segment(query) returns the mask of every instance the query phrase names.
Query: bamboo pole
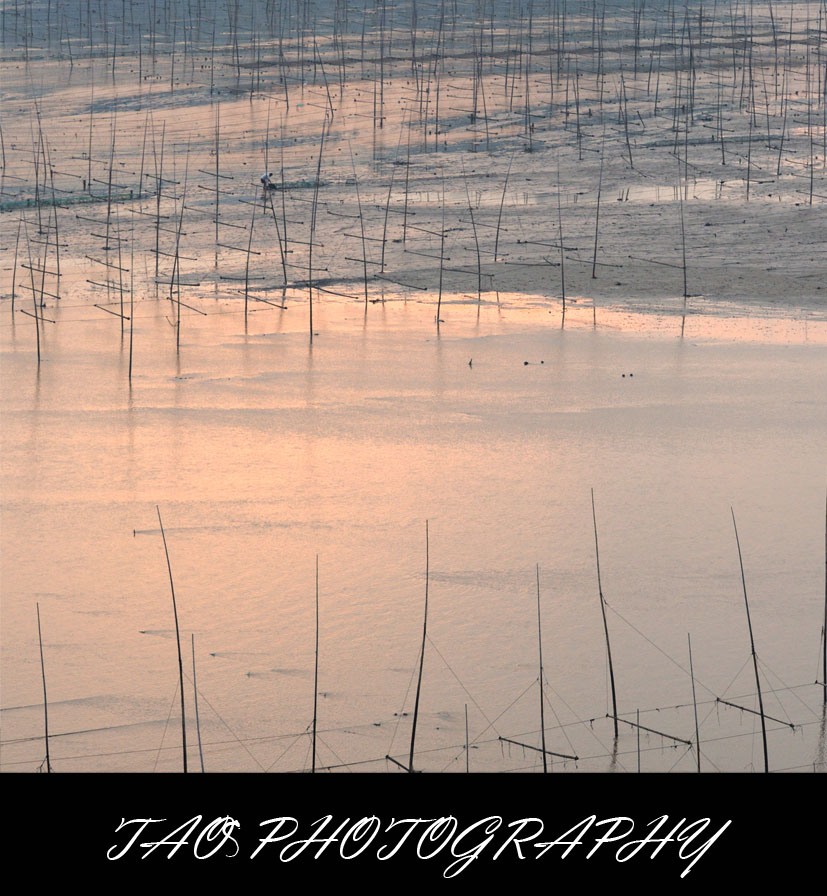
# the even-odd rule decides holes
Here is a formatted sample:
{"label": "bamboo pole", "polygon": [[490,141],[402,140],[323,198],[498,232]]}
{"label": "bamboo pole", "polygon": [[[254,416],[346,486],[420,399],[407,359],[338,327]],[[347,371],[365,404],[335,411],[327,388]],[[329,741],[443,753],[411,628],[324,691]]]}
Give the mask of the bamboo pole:
{"label": "bamboo pole", "polygon": [[481,260],[481,256],[476,224],[475,222],[466,173],[465,171],[464,164],[461,165],[466,194],[472,230],[474,238],[477,263],[478,304],[481,303],[482,283]]}
{"label": "bamboo pole", "polygon": [[196,726],[201,772],[204,774],[205,770],[202,743],[200,727],[200,720],[198,706],[198,694],[196,674],[195,652],[194,641],[194,632],[191,636],[192,654],[193,678],[194,703],[196,719]]}
{"label": "bamboo pole", "polygon": [[494,262],[497,263],[499,237],[502,214],[511,167],[513,163],[515,153],[512,154],[507,171],[503,187],[496,228],[494,252]]}
{"label": "bamboo pole", "polygon": [[43,649],[39,607],[39,603],[36,604],[37,611],[38,633],[40,655],[44,702],[44,733],[46,756],[46,770],[49,774],[52,770],[50,762],[49,739],[48,716],[48,707]]}
{"label": "bamboo pole", "polygon": [[[368,294],[368,281],[367,264],[366,241],[363,210],[361,203],[358,180],[352,146],[349,141],[349,147],[358,207],[361,235],[363,270],[364,295],[365,299],[365,313],[367,313],[368,303],[369,299]],[[383,236],[382,259],[382,265],[384,265],[384,236]]]}
{"label": "bamboo pole", "polygon": [[[156,162],[157,180],[156,209],[155,270],[155,277],[157,282],[159,274],[159,263],[160,251],[159,247],[160,233],[160,219],[161,197],[163,185],[163,164],[165,144],[165,137],[166,119],[162,124],[162,129],[160,153],[160,162],[155,154],[154,157]],[[155,142],[154,123],[153,126],[153,151],[155,148]]]}
{"label": "bamboo pole", "polygon": [[314,686],[313,716],[312,727],[312,760],[311,773],[315,773],[316,769],[317,714],[318,686],[319,631],[319,578],[318,553],[316,559],[315,590],[315,653]]}
{"label": "bamboo pole", "polygon": [[217,260],[219,237],[219,203],[220,199],[219,174],[220,142],[220,102],[216,104],[215,129],[215,138],[214,142],[215,156],[215,212],[214,214],[216,267],[217,265]]}
{"label": "bamboo pole", "polygon": [[465,707],[465,722],[466,744],[466,773],[470,773],[470,751],[469,736],[468,713],[468,707],[466,702]]}
{"label": "bamboo pole", "polygon": [[[684,215],[684,189],[680,188],[680,161],[679,164],[679,202],[681,233],[682,253],[683,289],[683,306],[682,317],[681,336],[684,336],[685,320],[688,296],[687,279],[686,254],[685,224]],[[686,185],[686,180],[684,180],[684,188]]]}
{"label": "bamboo pole", "polygon": [[427,631],[427,624],[429,581],[429,537],[428,522],[426,519],[426,567],[425,590],[425,606],[422,642],[418,678],[413,717],[408,772],[412,773],[414,769],[413,761],[414,755],[415,739],[421,689]]}
{"label": "bamboo pole", "polygon": [[538,625],[539,667],[539,685],[540,707],[541,738],[541,742],[543,761],[543,772],[547,773],[546,743],[545,738],[544,711],[543,670],[542,647],[542,634],[540,610],[540,596],[539,563],[536,568],[537,584],[537,603]]}
{"label": "bamboo pole", "polygon": [[244,308],[245,333],[248,325],[248,307],[249,285],[249,270],[255,218],[257,204],[254,198],[251,204],[252,212],[248,240],[248,244],[246,253],[245,268]]}
{"label": "bamboo pole", "polygon": [[599,221],[600,205],[602,186],[603,169],[605,153],[605,137],[606,129],[604,123],[601,147],[601,156],[597,197],[595,224],[593,261],[592,272],[592,279],[596,279],[596,258],[598,246],[598,235]]}
{"label": "bamboo pole", "polygon": [[325,117],[322,127],[313,199],[309,243],[309,253],[308,266],[309,274],[308,279],[309,301],[309,335],[311,346],[313,342],[313,310],[312,287],[312,268],[313,248],[320,181],[320,175],[325,137],[327,122],[327,117]]}
{"label": "bamboo pole", "polygon": [[743,564],[740,545],[733,509],[731,508],[732,517],[738,551],[745,602],[752,657],[755,675],[761,720],[765,773],[769,772],[767,740],[762,694],[760,684],[754,640],[748,603]]}
{"label": "bamboo pole", "polygon": [[691,646],[691,638],[687,632],[690,668],[690,675],[692,686],[694,716],[696,740],[697,770],[699,774],[701,771],[701,760],[698,719],[696,693]]}
{"label": "bamboo pole", "polygon": [[411,129],[412,113],[409,113],[407,136],[407,153],[406,160],[405,183],[403,214],[403,225],[402,242],[404,247],[406,243],[408,208],[409,185],[410,163]]}
{"label": "bamboo pole", "polygon": [[190,145],[188,140],[187,148],[183,189],[181,203],[181,207],[177,230],[172,275],[170,283],[170,300],[172,299],[173,285],[177,285],[176,343],[176,352],[180,352],[181,306],[180,283],[180,247],[187,190],[188,172]]}
{"label": "bamboo pole", "polygon": [[186,775],[188,770],[187,761],[187,752],[185,706],[183,680],[183,665],[177,609],[170,561],[165,534],[159,507],[156,506],[168,570],[172,599],[175,623],[176,639],[178,655],[179,679],[179,688],[181,700],[182,743],[183,771]]}
{"label": "bamboo pole", "polygon": [[134,205],[130,208],[131,214],[130,255],[130,310],[129,349],[128,380],[131,387],[132,381],[133,357],[134,331],[134,225]]}
{"label": "bamboo pole", "polygon": [[564,241],[561,210],[560,181],[559,162],[558,160],[557,173],[557,198],[558,224],[560,247],[561,283],[562,305],[562,310],[563,320],[565,319],[566,307],[565,274],[565,264]]}
{"label": "bamboo pole", "polygon": [[637,761],[637,772],[640,773],[641,771],[640,738],[640,732],[639,715],[640,713],[639,708],[636,711],[636,719]]}
{"label": "bamboo pole", "polygon": [[595,545],[597,572],[599,593],[608,660],[613,707],[614,731],[615,738],[618,738],[618,720],[616,698],[615,683],[608,628],[605,607],[605,601],[602,590],[599,562],[599,554],[596,518],[593,488],[591,494],[595,539]]}
{"label": "bamboo pole", "polygon": [[441,173],[442,183],[442,224],[440,234],[440,262],[439,277],[438,300],[437,314],[436,316],[437,330],[439,330],[441,307],[443,287],[444,257],[445,259],[445,188],[444,169]]}
{"label": "bamboo pole", "polygon": [[22,211],[19,219],[15,244],[14,258],[12,270],[11,299],[11,304],[12,318],[14,317],[15,303],[15,291],[18,256],[18,252],[20,237],[20,233],[23,220]]}
{"label": "bamboo pole", "polygon": [[[34,282],[34,273],[31,254],[31,247],[28,230],[28,222],[24,217],[24,227],[27,245],[27,250],[29,262],[30,278],[34,315],[36,323],[36,340],[38,369],[40,368],[41,358],[40,316],[38,310],[38,303],[36,297],[36,290]],[[41,291],[41,305],[43,302],[43,296]]]}

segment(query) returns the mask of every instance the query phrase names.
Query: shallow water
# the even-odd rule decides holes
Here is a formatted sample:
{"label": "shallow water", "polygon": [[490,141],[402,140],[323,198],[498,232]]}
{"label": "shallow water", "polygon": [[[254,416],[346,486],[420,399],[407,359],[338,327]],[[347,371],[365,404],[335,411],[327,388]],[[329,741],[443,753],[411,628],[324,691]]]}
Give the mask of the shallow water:
{"label": "shallow water", "polygon": [[613,753],[605,647],[596,576],[592,489],[620,715],[681,740],[643,732],[639,746],[643,770],[694,770],[694,726],[687,635],[691,635],[705,771],[761,768],[760,719],[714,699],[757,708],[731,507],[737,520],[767,713],[771,769],[806,769],[824,762],[818,638],[823,618],[824,482],[827,376],[823,324],[765,319],[752,330],[706,317],[666,318],[573,311],[563,327],[548,311],[455,305],[437,334],[433,306],[408,301],[362,307],[323,301],[314,308],[315,340],[308,346],[306,304],[252,313],[246,334],[238,307],[187,318],[179,356],[165,301],[146,300],[137,307],[132,389],[118,321],[75,321],[46,330],[39,374],[30,327],[9,324],[2,329],[2,587],[3,771],[36,770],[45,755],[36,605],[40,604],[53,765],[59,771],[173,771],[182,768],[174,621],[157,506],[169,547],[183,645],[190,767],[198,767],[191,647],[194,639],[204,765],[208,771],[300,770],[309,767],[314,662],[315,560],[319,562],[319,766],[395,770],[385,755],[407,762],[423,620],[428,520],[428,632],[417,733],[417,766],[428,771],[465,771],[467,711],[471,771],[539,770],[537,565],[540,583],[548,750],[580,758],[553,762],[566,770],[637,770],[638,731],[625,723]]}
{"label": "shallow water", "polygon": [[[814,4],[793,4],[779,85],[773,11],[693,8],[677,19],[658,4],[608,14],[601,54],[593,54],[596,6],[533,15],[516,57],[511,5],[481,10],[489,59],[477,68],[477,7],[451,4],[444,36],[421,6],[416,58],[402,19],[340,22],[324,2],[313,25],[312,76],[304,23],[279,16],[262,31],[248,3],[185,27],[137,2],[117,29],[101,9],[64,17],[55,36],[51,14],[4,17],[3,163],[0,184],[2,423],[2,771],[35,771],[46,755],[37,609],[42,623],[52,766],[58,771],[178,771],[182,766],[175,628],[159,515],[166,533],[181,628],[190,768],[199,768],[197,724],[207,771],[307,770],[311,762],[316,572],[319,563],[319,766],[391,772],[408,761],[426,590],[430,601],[414,765],[431,772],[540,770],[537,590],[541,594],[546,738],[555,770],[695,770],[688,634],[691,638],[704,771],[761,769],[763,757],[733,516],[737,519],[769,727],[772,770],[824,768],[825,718],[817,685],[824,608],[825,362],[822,104],[810,71]],[[592,493],[599,529],[600,567],[622,724],[615,743],[595,553]],[[132,386],[128,338],[116,316],[132,291],[137,296]],[[274,207],[250,208],[265,169],[284,185]],[[699,54],[672,55],[697,13]],[[248,276],[254,292],[287,310],[253,300],[246,324],[240,288]],[[750,48],[751,104],[737,66],[743,40]],[[312,347],[308,345],[306,280],[317,284]],[[38,367],[31,299],[45,299]],[[183,307],[170,304],[177,251]],[[344,52],[326,40],[337,22]],[[175,314],[182,312],[181,349],[176,352]],[[679,113],[691,77],[691,111]],[[193,705],[193,647],[200,699]],[[558,296],[569,293],[564,328]]]}

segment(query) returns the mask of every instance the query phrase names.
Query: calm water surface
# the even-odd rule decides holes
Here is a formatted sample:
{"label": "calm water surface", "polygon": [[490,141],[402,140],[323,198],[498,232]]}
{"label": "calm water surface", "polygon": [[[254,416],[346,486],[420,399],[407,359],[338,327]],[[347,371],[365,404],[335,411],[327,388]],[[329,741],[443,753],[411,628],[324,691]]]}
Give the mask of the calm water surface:
{"label": "calm water surface", "polygon": [[541,596],[548,749],[580,759],[554,761],[554,769],[637,770],[638,732],[625,724],[614,752],[591,503],[593,489],[620,714],[678,739],[647,733],[639,740],[643,769],[692,771],[694,728],[687,636],[691,634],[705,771],[761,768],[759,717],[714,701],[718,696],[750,709],[757,706],[731,507],[736,515],[770,730],[771,768],[811,770],[825,759],[819,661],[824,608],[825,455],[827,372],[824,324],[690,320],[680,339],[680,319],[647,323],[606,313],[561,322],[545,312],[450,307],[438,337],[430,305],[393,303],[368,309],[323,303],[315,311],[318,336],[309,348],[305,307],[257,312],[248,325],[230,304],[186,320],[178,357],[167,304],[152,300],[137,309],[133,382],[128,386],[128,343],[115,320],[93,320],[87,309],[58,309],[55,325],[44,324],[43,362],[37,371],[32,328],[4,317],[2,333],[2,770],[35,772],[45,756],[36,606],[40,605],[53,765],[57,771],[177,771],[182,766],[175,630],[157,506],[166,530],[183,642],[190,762],[198,767],[192,683],[193,639],[205,767],[213,771],[290,771],[308,768],[313,696],[316,555],[319,563],[319,765],[371,771],[396,770],[385,755],[407,760],[425,600],[426,520],[429,528],[429,616],[417,740],[417,765],[427,771],[465,771],[467,713],[472,771],[541,770],[540,753],[499,739],[539,746],[537,566]]}

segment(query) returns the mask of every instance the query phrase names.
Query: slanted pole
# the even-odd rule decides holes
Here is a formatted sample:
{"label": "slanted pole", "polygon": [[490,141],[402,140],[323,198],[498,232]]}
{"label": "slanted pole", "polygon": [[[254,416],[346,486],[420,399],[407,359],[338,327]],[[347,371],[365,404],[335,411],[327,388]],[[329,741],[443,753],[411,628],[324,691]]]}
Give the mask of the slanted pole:
{"label": "slanted pole", "polygon": [[159,507],[156,506],[162,537],[168,569],[172,598],[178,655],[179,677],[179,688],[181,700],[182,743],[183,765],[183,772],[187,773],[188,769],[187,760],[187,751],[185,709],[183,678],[183,666],[179,626],[172,573],[168,550]]}
{"label": "slanted pole", "polygon": [[426,571],[425,594],[425,607],[421,653],[412,727],[410,753],[409,757],[408,772],[414,772],[413,762],[415,739],[424,661],[424,656],[427,633],[428,593],[429,587],[429,545],[428,522],[426,519]]}
{"label": "slanted pole", "polygon": [[599,552],[593,489],[592,488],[591,494],[595,539],[596,560],[599,592],[607,651],[610,679],[613,707],[614,733],[616,739],[618,736],[618,723],[615,684],[611,651],[605,607],[605,601],[602,590],[599,563]]}
{"label": "slanted pole", "polygon": [[543,772],[547,774],[547,759],[545,737],[544,712],[543,671],[542,646],[542,636],[540,608],[539,564],[536,568],[537,584],[537,601],[538,623],[539,666],[539,684],[540,706],[541,738],[541,742],[543,761]]}
{"label": "slanted pole", "polygon": [[317,718],[318,678],[319,634],[319,578],[318,555],[316,555],[315,616],[315,657],[314,680],[314,703],[312,729],[312,758],[311,773],[315,773],[316,767]]}
{"label": "slanted pole", "polygon": [[738,551],[745,602],[752,657],[758,697],[761,720],[764,758],[765,773],[769,773],[766,727],[760,683],[757,664],[757,657],[756,653],[748,603],[743,564],[740,546],[734,512],[731,507],[733,523]]}
{"label": "slanted pole", "polygon": [[39,608],[39,603],[36,604],[37,611],[38,635],[40,652],[41,666],[44,700],[44,721],[46,760],[46,769],[47,773],[51,773],[49,742],[48,713],[48,708],[46,687],[45,670],[43,652],[41,628]]}
{"label": "slanted pole", "polygon": [[699,731],[697,705],[691,645],[691,638],[687,632],[690,668],[690,674],[692,685],[695,730],[696,738],[697,770],[699,774],[701,771],[701,760],[699,736]]}

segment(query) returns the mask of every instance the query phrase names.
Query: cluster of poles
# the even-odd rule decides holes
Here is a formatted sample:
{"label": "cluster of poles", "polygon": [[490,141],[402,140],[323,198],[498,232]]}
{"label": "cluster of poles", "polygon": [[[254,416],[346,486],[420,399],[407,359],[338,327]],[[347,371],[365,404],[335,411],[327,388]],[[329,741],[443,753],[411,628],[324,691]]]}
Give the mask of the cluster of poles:
{"label": "cluster of poles", "polygon": [[[187,297],[183,264],[188,245],[205,246],[203,233],[188,232],[192,225],[209,225],[218,279],[236,282],[246,326],[252,302],[285,309],[288,294],[307,297],[309,342],[314,342],[314,296],[329,293],[369,304],[377,283],[434,294],[439,329],[446,275],[450,270],[473,278],[478,302],[508,261],[502,245],[506,199],[519,154],[569,147],[584,164],[598,154],[593,228],[580,251],[564,223],[559,160],[546,179],[556,179],[556,238],[522,241],[539,249],[543,274],[557,271],[563,315],[566,311],[566,264],[579,264],[598,279],[607,141],[618,147],[627,171],[644,174],[639,141],[671,154],[678,201],[681,264],[653,261],[680,271],[685,313],[690,295],[692,261],[685,216],[690,183],[702,166],[703,143],[713,145],[723,167],[737,165],[747,203],[754,198],[758,180],[796,174],[806,208],[820,200],[815,173],[827,163],[827,3],[678,3],[674,0],[631,0],[620,13],[606,0],[356,0],[209,3],[204,0],[51,0],[37,4],[13,0],[0,8],[0,39],[4,64],[23,62],[33,85],[36,63],[47,56],[69,75],[86,66],[89,92],[88,113],[72,171],[63,137],[50,137],[46,97],[32,99],[27,149],[7,148],[8,120],[0,121],[0,215],[18,212],[11,276],[11,312],[34,320],[37,364],[42,360],[44,326],[57,324],[47,311],[66,295],[67,228],[83,229],[95,309],[118,320],[121,340],[128,340],[128,379],[132,382],[137,261],[172,308],[176,351],[180,351],[184,313],[207,314]],[[246,143],[271,164],[271,108],[280,115],[277,189],[260,192],[256,176],[243,188],[231,145],[242,138],[222,127],[221,106],[243,97],[267,100],[266,128]],[[454,164],[461,199],[449,205],[445,172],[457,147],[507,162],[488,221],[472,197],[480,184]],[[359,256],[342,256],[360,269],[358,297],[326,269],[336,254],[322,243],[321,234],[336,216],[358,220]],[[390,162],[387,194],[364,202],[351,137],[365,136],[360,117],[368,121],[374,170]],[[180,98],[208,98],[213,114],[210,134],[166,133]],[[295,119],[310,131],[308,109],[313,109],[312,157],[291,180],[285,154]],[[398,243],[407,258],[425,257],[434,281],[422,287],[393,272],[391,252]],[[124,135],[119,122],[119,96],[135,96],[148,104],[139,141]],[[426,167],[437,198],[431,223],[413,223],[412,177],[424,183]],[[761,724],[765,772],[769,770],[765,717],[743,565],[733,512]],[[417,722],[427,633],[428,540],[427,527],[425,615],[409,756],[403,769],[414,772]],[[595,550],[616,738],[619,717],[594,514]],[[353,186],[356,210],[350,215],[325,201],[325,176],[338,177],[338,195]],[[545,744],[539,567],[537,571],[541,757],[556,756]],[[187,768],[182,657],[171,565],[167,554],[178,645],[184,772]],[[473,263],[451,270],[451,242],[460,224],[469,226],[462,250]],[[41,641],[47,770],[51,771],[45,668]],[[259,262],[261,241],[277,247],[275,271]],[[109,108],[107,152],[94,145],[103,112]],[[137,171],[124,173],[119,161],[125,143],[139,162]],[[316,769],[317,680],[314,690],[312,772]],[[30,171],[20,175],[10,162],[13,151],[26,158]],[[827,594],[822,684],[827,705]],[[334,150],[347,146],[346,174],[335,168]],[[316,679],[318,675],[318,558],[316,578]],[[746,134],[733,130],[733,112],[741,114]],[[485,229],[491,232],[492,260],[486,263]],[[307,221],[294,218],[296,206],[308,210]],[[198,151],[212,157],[199,168],[196,160]],[[193,197],[206,192],[209,209]]]}
{"label": "cluster of poles", "polygon": [[[66,171],[52,159],[63,138],[49,138],[41,100],[34,99],[30,124],[32,176],[20,177],[9,167],[1,124],[0,208],[19,211],[12,269],[11,309],[34,319],[38,364],[42,355],[42,327],[56,322],[43,309],[62,298],[61,256],[68,248],[63,209],[88,202],[99,213],[73,213],[87,234],[94,309],[119,320],[121,339],[129,338],[129,374],[132,378],[137,263],[154,271],[155,295],[163,285],[173,313],[176,351],[180,349],[183,317],[208,313],[183,297],[190,285],[181,271],[187,245],[204,246],[198,223],[212,224],[216,268],[230,268],[216,279],[238,282],[246,326],[252,302],[285,309],[288,290],[297,298],[306,290],[309,340],[314,338],[313,304],[323,292],[371,303],[370,292],[388,285],[436,294],[436,327],[442,323],[444,283],[448,271],[475,278],[477,301],[495,290],[494,279],[511,261],[502,253],[503,213],[517,150],[533,153],[570,139],[580,161],[599,155],[591,245],[576,247],[564,222],[559,159],[556,166],[556,238],[520,240],[521,247],[538,246],[544,277],[557,268],[563,316],[566,311],[566,263],[587,266],[598,279],[605,158],[616,144],[629,172],[642,172],[639,144],[657,124],[674,162],[680,263],[643,259],[680,272],[684,315],[691,295],[692,256],[684,205],[702,163],[701,144],[719,147],[722,167],[737,164],[747,202],[772,161],[777,179],[795,140],[795,170],[807,179],[806,204],[819,200],[815,170],[827,160],[827,65],[825,0],[801,5],[771,2],[760,16],[753,2],[714,7],[633,1],[622,14],[599,0],[489,0],[389,3],[233,2],[214,5],[199,0],[80,3],[52,0],[44,22],[27,3],[4,4],[0,21],[4,57],[33,64],[35,51],[50,54],[71,71],[83,62],[88,66],[89,104],[82,173]],[[235,135],[222,130],[221,102],[239,95],[248,71],[250,98],[267,99],[267,129],[255,139],[266,169],[270,166],[271,106],[279,111],[280,172],[275,190],[260,197],[249,188],[235,188],[242,171],[220,164]],[[214,110],[214,134],[175,134],[170,164],[166,119],[145,113],[136,181],[119,170],[124,138],[135,155],[136,142],[118,128],[119,91],[129,97],[132,76],[139,96],[155,107],[152,90],[172,105],[176,89],[194,98],[207,91]],[[454,146],[508,159],[494,221],[486,221],[471,196],[479,187],[462,164],[448,177],[460,176],[464,200],[448,204],[445,172]],[[374,166],[391,162],[387,196],[374,204],[382,225],[371,230],[350,138],[362,134],[361,107],[368,95]],[[313,108],[324,114],[312,137],[317,149],[297,180],[286,180],[284,155],[293,116]],[[436,222],[414,225],[410,181],[438,156]],[[362,245],[360,257],[327,253],[320,231],[341,215],[358,218],[359,232],[342,234]],[[406,259],[429,258],[439,275],[423,287],[393,273],[388,251],[398,242]],[[325,199],[325,173],[338,180],[336,194],[354,186],[357,210],[350,216]],[[108,153],[95,147],[96,107],[110,105]],[[359,264],[362,296],[350,292],[330,265]],[[198,171],[197,191],[210,195],[209,213],[194,197],[190,159],[197,151],[214,157]],[[391,118],[400,120],[395,155],[382,148]],[[290,219],[287,199],[309,208],[309,222]],[[349,173],[335,172],[334,151],[348,146]],[[734,131],[725,108],[744,116],[747,134]],[[451,268],[451,244],[475,261]],[[267,262],[261,244],[277,247],[277,274]],[[492,262],[485,262],[484,229],[492,230]],[[20,290],[31,293],[31,309],[16,302]],[[456,233],[468,226],[468,241],[458,248]],[[82,190],[65,188],[67,177],[82,181]],[[168,72],[159,88],[149,72]],[[307,234],[297,238],[297,224],[307,224]]]}
{"label": "cluster of poles", "polygon": [[[618,713],[614,666],[600,568],[597,519],[593,489],[591,499],[594,530],[597,582],[604,632],[611,698],[611,713],[606,715],[613,723],[615,744],[619,736],[619,722],[632,727],[638,731],[658,735],[694,748],[698,773],[701,773],[701,747],[690,634],[686,633],[692,686],[695,733],[694,743],[640,724],[639,717],[633,722]],[[408,761],[404,763],[388,754],[384,759],[408,773],[419,771],[415,766],[415,748],[428,630],[428,609],[430,574],[430,553],[429,524],[425,522],[425,586],[422,636],[417,665],[417,682],[414,700]],[[760,716],[763,754],[763,771],[768,774],[770,767],[765,713],[743,563],[735,515],[732,509],[732,519],[742,584],[751,656],[754,671],[758,710],[718,698],[716,702]],[[536,566],[537,624],[538,642],[540,747],[501,736],[500,741],[541,753],[543,774],[549,771],[549,757],[578,761],[578,756],[548,749],[546,742],[544,675],[543,666],[540,567]],[[189,772],[183,655],[172,567],[160,508],[156,508],[168,574],[175,630],[181,717],[182,772]],[[310,725],[311,747],[310,773],[317,772],[317,748],[319,673],[319,557],[317,553],[315,563],[315,630],[313,702],[312,721]],[[46,772],[52,772],[49,739],[48,702],[39,603],[36,610],[43,692],[45,756],[43,767]],[[824,622],[821,634],[823,705],[827,708],[827,502],[825,508],[825,589]],[[192,675],[198,748],[201,772],[205,770],[199,718],[194,639],[192,634]],[[466,704],[466,765],[469,761],[467,708]]]}

